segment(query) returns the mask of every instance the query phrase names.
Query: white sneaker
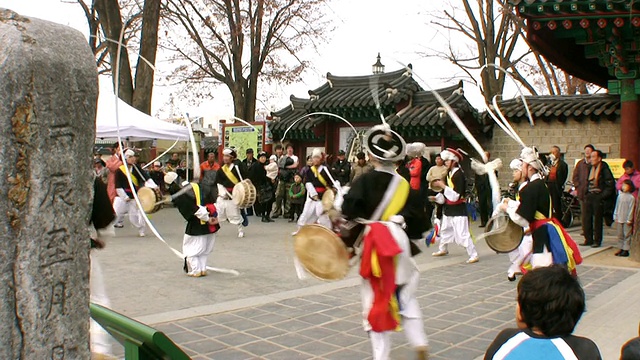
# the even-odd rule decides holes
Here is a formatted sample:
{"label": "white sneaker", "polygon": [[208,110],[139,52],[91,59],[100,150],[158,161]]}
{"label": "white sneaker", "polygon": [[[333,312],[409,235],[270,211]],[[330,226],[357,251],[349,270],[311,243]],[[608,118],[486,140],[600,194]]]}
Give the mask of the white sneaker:
{"label": "white sneaker", "polygon": [[466,262],[467,264],[471,264],[479,262],[479,261],[478,257],[473,257],[469,258]]}
{"label": "white sneaker", "polygon": [[238,238],[244,238],[244,232],[240,231],[239,233],[238,231]]}
{"label": "white sneaker", "polygon": [[291,234],[292,236],[296,236],[298,233],[298,231],[293,232]]}
{"label": "white sneaker", "polygon": [[146,236],[144,232],[139,232],[139,237],[145,237]]}
{"label": "white sneaker", "polygon": [[437,257],[445,256],[448,255],[448,251],[438,251],[433,253],[432,252],[432,256]]}

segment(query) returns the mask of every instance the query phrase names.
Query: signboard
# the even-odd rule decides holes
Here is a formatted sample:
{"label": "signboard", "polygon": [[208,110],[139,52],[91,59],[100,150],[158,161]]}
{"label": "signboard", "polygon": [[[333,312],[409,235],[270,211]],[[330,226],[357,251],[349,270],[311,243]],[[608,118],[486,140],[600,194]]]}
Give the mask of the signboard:
{"label": "signboard", "polygon": [[235,148],[239,158],[243,159],[246,153],[246,149],[252,148],[256,154],[263,150],[263,125],[255,125],[255,129],[249,126],[224,126],[224,147],[233,147]]}
{"label": "signboard", "polygon": [[620,178],[624,173],[623,163],[627,160],[625,159],[604,159],[602,160],[608,164],[613,175],[616,179]]}

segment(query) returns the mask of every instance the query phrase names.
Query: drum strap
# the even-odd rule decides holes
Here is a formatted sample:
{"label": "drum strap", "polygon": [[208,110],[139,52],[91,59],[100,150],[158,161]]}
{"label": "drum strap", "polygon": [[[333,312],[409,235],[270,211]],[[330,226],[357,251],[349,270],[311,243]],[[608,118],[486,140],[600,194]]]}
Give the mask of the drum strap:
{"label": "drum strap", "polygon": [[240,182],[237,177],[233,174],[232,168],[231,168],[226,164],[222,166],[222,169],[225,174],[230,181],[234,184],[236,184]]}
{"label": "drum strap", "polygon": [[[191,183],[195,198],[197,207],[199,208],[201,205],[201,198],[199,185],[196,183]],[[200,222],[202,225],[206,224],[206,222],[201,220]]]}
{"label": "drum strap", "polygon": [[[132,183],[137,187],[139,186],[139,182],[138,181],[137,176],[131,176]],[[127,172],[130,172],[124,164],[119,167],[119,168],[126,176]]]}
{"label": "drum strap", "polygon": [[315,166],[311,166],[310,170],[311,170],[314,175],[322,184],[325,188],[328,188],[328,184],[327,182]]}

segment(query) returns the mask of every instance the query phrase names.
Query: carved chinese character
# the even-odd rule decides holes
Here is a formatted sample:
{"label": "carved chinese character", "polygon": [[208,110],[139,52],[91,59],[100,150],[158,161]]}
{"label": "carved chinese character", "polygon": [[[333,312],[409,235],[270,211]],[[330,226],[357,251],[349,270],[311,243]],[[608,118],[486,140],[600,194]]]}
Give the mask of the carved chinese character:
{"label": "carved chinese character", "polygon": [[56,285],[52,286],[50,302],[49,303],[49,310],[47,314],[46,318],[49,319],[53,316],[58,315],[65,315],[66,288],[66,284],[62,282],[58,282]]}
{"label": "carved chinese character", "polygon": [[49,206],[57,207],[59,205],[73,206],[75,203],[72,198],[72,189],[70,181],[70,174],[64,173],[58,173],[52,175],[47,183],[48,188],[43,200],[40,205],[40,207]]}
{"label": "carved chinese character", "polygon": [[65,352],[64,345],[58,345],[60,346],[55,346],[52,350],[52,354],[51,359],[54,360],[64,360],[65,356]]}
{"label": "carved chinese character", "polygon": [[58,125],[52,125],[49,129],[49,137],[52,142],[51,146],[64,151],[66,149],[71,146],[75,137],[74,131],[70,124],[62,124]]}
{"label": "carved chinese character", "polygon": [[46,244],[46,248],[41,253],[40,257],[41,267],[47,267],[56,263],[72,260],[74,256],[70,253],[68,237],[69,238],[68,230],[64,228],[60,229],[56,229],[48,231],[44,234],[43,243]]}

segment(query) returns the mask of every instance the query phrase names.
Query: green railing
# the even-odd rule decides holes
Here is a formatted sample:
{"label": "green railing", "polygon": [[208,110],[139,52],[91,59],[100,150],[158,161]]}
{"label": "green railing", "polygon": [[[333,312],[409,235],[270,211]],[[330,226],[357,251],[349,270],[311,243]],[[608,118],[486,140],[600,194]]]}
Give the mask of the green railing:
{"label": "green railing", "polygon": [[112,336],[125,347],[125,360],[154,360],[158,359],[175,360],[190,360],[190,357],[185,353],[172,341],[163,333],[130,318],[102,306],[91,303],[90,308],[91,317],[98,323]]}

